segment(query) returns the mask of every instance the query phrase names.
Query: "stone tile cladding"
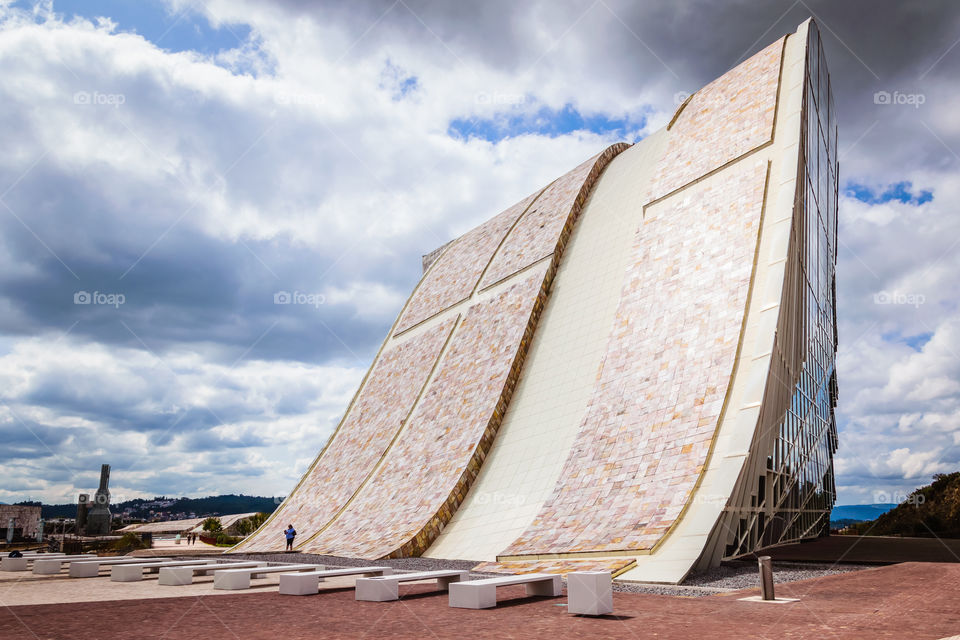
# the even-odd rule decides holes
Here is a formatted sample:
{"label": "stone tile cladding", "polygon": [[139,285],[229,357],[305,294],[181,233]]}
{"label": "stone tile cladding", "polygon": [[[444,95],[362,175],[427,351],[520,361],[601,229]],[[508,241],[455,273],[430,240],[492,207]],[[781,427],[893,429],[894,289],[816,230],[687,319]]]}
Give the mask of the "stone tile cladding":
{"label": "stone tile cladding", "polygon": [[565,242],[585,202],[597,180],[611,160],[631,145],[624,143],[617,143],[577,167],[549,185],[515,226],[494,258],[483,277],[481,289],[496,283],[562,248],[558,243]]}
{"label": "stone tile cladding", "polygon": [[781,38],[738,66],[695,93],[676,119],[671,128],[670,147],[658,167],[652,188],[651,200],[655,200],[737,158],[772,139],[782,54],[785,38]]}
{"label": "stone tile cladding", "polygon": [[455,332],[437,372],[407,426],[396,441],[380,469],[332,525],[302,546],[302,551],[360,558],[403,557],[420,555],[436,537],[462,501],[494,439],[545,298],[545,278],[551,265],[536,266],[529,275],[499,294],[472,306]]}
{"label": "stone tile cladding", "polygon": [[616,559],[593,558],[589,559],[552,559],[537,561],[519,561],[483,562],[472,568],[474,572],[517,574],[544,573],[557,573],[565,575],[570,572],[589,571],[608,571],[615,576],[633,567],[636,563],[635,558],[622,558]]}
{"label": "stone tile cladding", "polygon": [[539,194],[539,190],[533,194],[455,240],[447,250],[442,253],[420,282],[397,325],[396,333],[400,333],[431,317],[470,296],[488,263],[510,228]]}
{"label": "stone tile cladding", "polygon": [[267,524],[238,549],[244,551],[278,551],[284,549],[285,541],[282,531],[291,522],[299,532],[298,543],[318,531],[340,510],[361,486],[389,446],[412,408],[454,325],[455,317],[451,317],[429,330],[385,351],[374,364],[369,377],[342,423],[304,478]]}
{"label": "stone tile cladding", "polygon": [[766,162],[754,161],[730,169],[723,179],[711,181],[687,196],[673,200],[656,216],[645,220],[636,235],[632,257],[608,345],[584,419],[553,494],[528,529],[501,555],[506,559],[519,555],[653,549],[677,520],[688,501],[706,462],[733,368],[746,305],[764,197]]}

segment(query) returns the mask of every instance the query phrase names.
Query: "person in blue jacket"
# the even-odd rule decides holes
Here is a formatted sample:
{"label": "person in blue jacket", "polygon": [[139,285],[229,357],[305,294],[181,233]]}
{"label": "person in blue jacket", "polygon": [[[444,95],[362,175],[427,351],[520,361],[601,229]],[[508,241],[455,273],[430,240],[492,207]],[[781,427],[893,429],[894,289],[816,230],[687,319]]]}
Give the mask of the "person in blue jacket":
{"label": "person in blue jacket", "polygon": [[286,551],[293,551],[293,546],[294,540],[297,533],[292,524],[289,524],[287,529],[284,532],[286,539]]}

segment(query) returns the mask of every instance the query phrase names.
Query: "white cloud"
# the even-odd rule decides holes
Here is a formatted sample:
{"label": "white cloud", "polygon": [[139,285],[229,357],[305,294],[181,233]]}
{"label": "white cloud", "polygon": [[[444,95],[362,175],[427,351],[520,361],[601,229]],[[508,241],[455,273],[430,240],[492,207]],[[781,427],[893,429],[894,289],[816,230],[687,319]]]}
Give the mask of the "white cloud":
{"label": "white cloud", "polygon": [[[724,70],[771,22],[752,4],[730,30],[714,30],[709,6],[650,7],[609,2],[588,9],[569,3],[533,3],[472,13],[466,30],[454,6],[408,3],[376,5],[330,3],[320,16],[309,4],[210,0],[199,9],[215,24],[251,26],[252,39],[218,54],[171,53],[110,23],[53,18],[43,2],[34,17],[0,2],[0,122],[5,138],[0,163],[0,193],[30,230],[2,209],[0,378],[6,391],[0,426],[12,437],[0,499],[66,499],[93,484],[100,460],[115,464],[114,483],[130,496],[158,493],[285,492],[307,465],[341,413],[369,358],[420,273],[419,256],[502,210],[615,140],[583,131],[554,137],[526,133],[497,142],[448,136],[451,120],[525,114],[572,105],[584,113],[616,118],[647,115],[649,132],[671,117],[675,92],[694,89]],[[837,462],[842,502],[868,501],[877,490],[910,490],[933,471],[960,466],[957,436],[958,228],[951,204],[959,199],[955,92],[949,55],[931,75],[924,109],[872,111],[862,63],[828,40],[841,117],[841,178],[875,186],[907,179],[935,194],[927,205],[841,200],[839,286],[841,446]],[[129,303],[112,315],[73,308],[68,297],[83,288],[125,291]],[[326,296],[321,310],[274,307],[270,297],[277,290],[301,290]],[[923,297],[922,304],[874,304],[881,292]],[[792,13],[768,32],[770,41],[805,17]],[[873,65],[876,54],[872,39],[852,44]],[[942,51],[911,57],[920,74]],[[187,0],[170,0],[173,13],[189,8]],[[699,29],[695,39],[674,30]],[[183,415],[164,439],[157,435]]]}
{"label": "white cloud", "polygon": [[[37,453],[57,452],[44,463],[78,476],[77,481],[96,482],[91,473],[101,461],[114,463],[114,493],[136,497],[158,490],[150,484],[157,471],[177,472],[166,493],[195,493],[202,483],[249,493],[282,495],[306,465],[285,463],[305,451],[318,451],[330,434],[364,372],[360,367],[318,366],[285,362],[243,361],[232,367],[205,361],[198,353],[167,353],[161,359],[141,350],[110,348],[99,345],[36,338],[19,341],[10,352],[0,358],[0,383],[6,391],[0,411],[0,428],[12,446],[1,463],[10,482],[25,482],[29,495],[71,500],[70,484],[51,482],[45,473],[37,474]],[[4,487],[0,499],[10,499],[17,494]]]}
{"label": "white cloud", "polygon": [[[36,16],[0,7],[0,117],[12,135],[0,165],[0,192],[16,182],[4,199],[24,222],[0,253],[10,286],[1,298],[10,324],[22,332],[0,359],[0,377],[6,390],[2,427],[17,438],[2,467],[10,479],[0,499],[67,500],[92,485],[99,462],[111,462],[116,496],[233,491],[282,494],[294,483],[331,431],[365,369],[370,355],[419,275],[419,256],[507,207],[614,141],[585,131],[556,137],[522,135],[494,144],[478,139],[456,140],[447,135],[448,121],[514,107],[476,100],[479,92],[514,93],[560,107],[582,92],[539,74],[520,77],[472,58],[459,62],[429,37],[355,48],[338,61],[353,37],[335,22],[291,21],[267,7],[210,3],[211,16],[251,23],[256,38],[239,49],[207,56],[192,52],[170,53],[108,21],[64,20],[41,5]],[[272,340],[271,329],[293,340],[326,340],[351,354],[305,363],[246,354],[251,344]],[[128,302],[117,310],[70,307],[69,296],[80,290],[123,291]],[[289,289],[321,294],[326,302],[319,310],[272,306],[269,292]],[[164,266],[178,263],[183,283],[170,282]],[[358,342],[355,318],[373,328]],[[417,88],[404,94],[398,87],[413,77]],[[68,336],[55,343],[53,328]],[[48,328],[30,326],[40,317]]]}

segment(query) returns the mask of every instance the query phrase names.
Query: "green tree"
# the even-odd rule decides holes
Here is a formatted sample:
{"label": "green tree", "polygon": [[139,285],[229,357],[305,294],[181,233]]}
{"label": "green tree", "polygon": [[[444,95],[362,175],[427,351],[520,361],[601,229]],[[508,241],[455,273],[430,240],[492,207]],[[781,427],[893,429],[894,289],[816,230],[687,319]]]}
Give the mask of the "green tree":
{"label": "green tree", "polygon": [[202,530],[215,534],[220,533],[223,529],[222,525],[219,518],[215,517],[209,517],[203,521],[202,526]]}
{"label": "green tree", "polygon": [[247,535],[252,532],[253,528],[251,523],[249,519],[245,518],[240,520],[235,523],[234,527],[239,535],[243,536]]}
{"label": "green tree", "polygon": [[249,520],[251,524],[253,531],[257,529],[269,518],[269,514],[263,512],[259,512],[250,517]]}

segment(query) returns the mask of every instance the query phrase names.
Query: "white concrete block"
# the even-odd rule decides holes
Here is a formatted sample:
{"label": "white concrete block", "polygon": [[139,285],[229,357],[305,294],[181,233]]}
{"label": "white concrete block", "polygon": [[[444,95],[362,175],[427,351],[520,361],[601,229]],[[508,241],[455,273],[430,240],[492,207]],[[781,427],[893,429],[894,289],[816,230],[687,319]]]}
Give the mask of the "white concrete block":
{"label": "white concrete block", "polygon": [[613,610],[612,587],[612,576],[610,572],[592,571],[588,572],[572,572],[567,575],[568,605],[568,613],[574,614],[595,616],[612,614]]}
{"label": "white concrete block", "polygon": [[37,575],[52,575],[60,573],[63,562],[61,559],[53,558],[55,559],[38,559],[34,561],[32,572]]}
{"label": "white concrete block", "polygon": [[143,580],[143,565],[135,564],[137,565],[115,565],[111,567],[111,581],[120,582],[130,582]]}
{"label": "white concrete block", "polygon": [[359,601],[375,601],[379,602],[397,600],[398,598],[398,587],[399,581],[394,579],[374,578],[360,578],[356,580],[355,589],[355,599]]}
{"label": "white concrete block", "polygon": [[288,574],[281,574],[279,577],[279,593],[286,595],[310,595],[319,593],[319,581],[323,579],[313,574],[292,573]]}
{"label": "white concrete block", "polygon": [[535,582],[529,582],[525,584],[526,596],[540,596],[553,597],[562,595],[562,584],[560,575],[554,575],[551,580],[539,580]]}
{"label": "white concrete block", "polygon": [[231,590],[237,590],[248,589],[250,585],[251,576],[250,572],[239,570],[214,571],[214,589]]}
{"label": "white concrete block", "polygon": [[160,569],[158,583],[159,585],[176,586],[187,585],[192,584],[194,572],[193,567],[164,567]]}
{"label": "white concrete block", "polygon": [[84,562],[74,562],[70,564],[69,574],[71,578],[76,578],[95,577],[99,575],[100,563],[95,561],[88,561]]}
{"label": "white concrete block", "polygon": [[449,595],[449,606],[457,608],[479,609],[492,608],[496,606],[496,587],[493,585],[471,585],[470,582],[462,582],[450,584]]}
{"label": "white concrete block", "polygon": [[11,572],[16,571],[27,571],[28,567],[28,557],[12,558],[3,556],[0,562],[0,571],[7,571]]}
{"label": "white concrete block", "polygon": [[450,585],[449,606],[461,608],[488,608],[496,606],[496,587],[520,584],[525,585],[526,596],[557,596],[562,593],[561,576],[552,574],[526,574],[524,575],[512,575],[455,583]]}

